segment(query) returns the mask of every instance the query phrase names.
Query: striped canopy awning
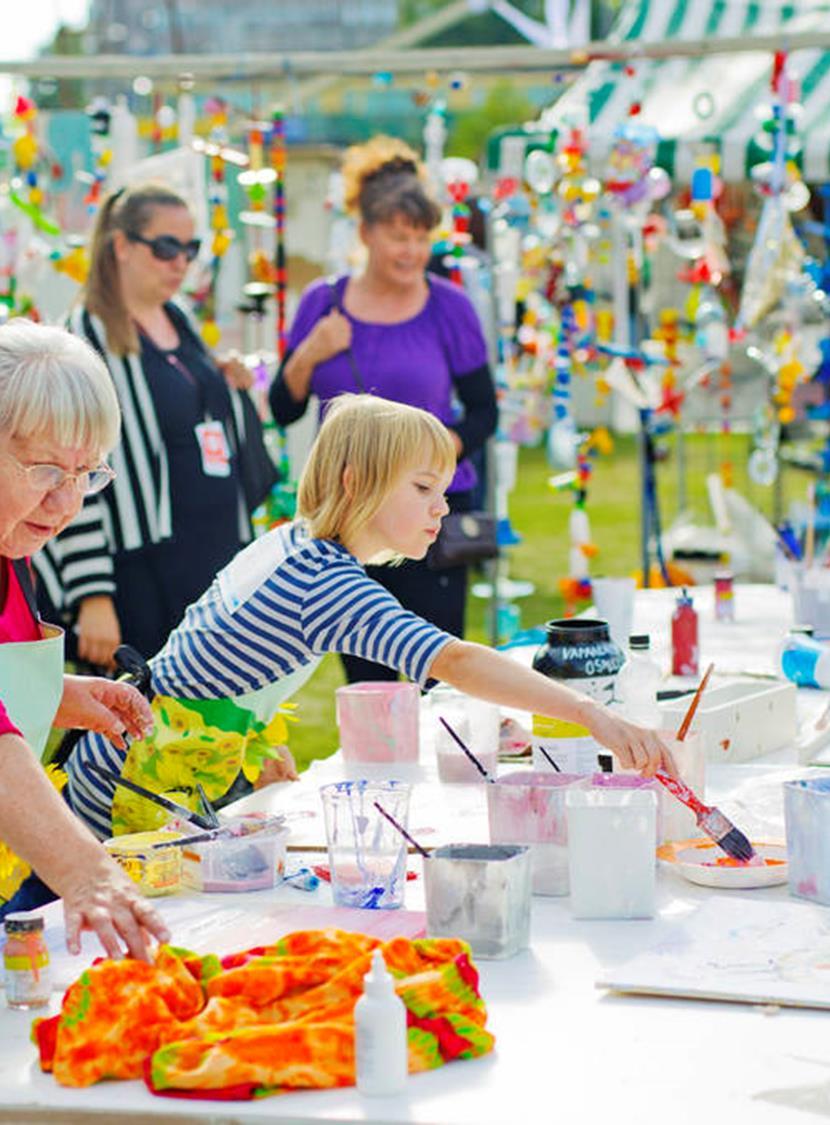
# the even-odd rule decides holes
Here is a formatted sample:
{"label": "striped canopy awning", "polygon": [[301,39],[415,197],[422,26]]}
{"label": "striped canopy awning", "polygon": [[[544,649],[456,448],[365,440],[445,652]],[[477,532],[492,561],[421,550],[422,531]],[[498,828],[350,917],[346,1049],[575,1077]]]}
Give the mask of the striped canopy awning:
{"label": "striped canopy awning", "polygon": [[[592,159],[601,163],[609,149],[615,128],[626,120],[633,102],[640,106],[638,120],[657,129],[661,138],[658,160],[678,181],[688,181],[700,142],[713,143],[721,152],[721,174],[728,183],[745,180],[749,168],[769,155],[758,143],[763,107],[770,105],[771,54],[767,51],[708,55],[704,57],[591,63],[546,112],[528,136],[538,139],[569,125],[587,122]],[[609,38],[614,41],[648,42],[780,35],[780,48],[786,50],[788,32],[827,28],[830,21],[830,0],[654,0],[631,0],[624,7]],[[797,159],[808,182],[830,181],[830,52],[810,49],[793,53],[790,63],[791,72],[800,79],[802,112],[797,130],[803,147]]]}

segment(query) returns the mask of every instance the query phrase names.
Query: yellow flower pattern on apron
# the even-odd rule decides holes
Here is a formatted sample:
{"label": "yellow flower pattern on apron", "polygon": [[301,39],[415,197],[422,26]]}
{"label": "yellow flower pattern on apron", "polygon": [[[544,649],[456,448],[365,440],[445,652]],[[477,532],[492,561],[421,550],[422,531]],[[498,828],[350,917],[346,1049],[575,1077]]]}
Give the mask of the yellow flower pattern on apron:
{"label": "yellow flower pattern on apron", "polygon": [[[130,745],[121,776],[196,811],[200,810],[197,785],[201,785],[209,800],[216,801],[227,793],[241,771],[249,781],[256,781],[266,760],[280,757],[277,746],[287,741],[287,722],[291,708],[285,704],[266,722],[260,721],[253,712],[231,699],[209,700],[188,700],[159,695],[151,702],[155,726],[152,736]],[[112,805],[112,835],[156,829],[168,821],[170,815],[147,799],[117,786]]]}

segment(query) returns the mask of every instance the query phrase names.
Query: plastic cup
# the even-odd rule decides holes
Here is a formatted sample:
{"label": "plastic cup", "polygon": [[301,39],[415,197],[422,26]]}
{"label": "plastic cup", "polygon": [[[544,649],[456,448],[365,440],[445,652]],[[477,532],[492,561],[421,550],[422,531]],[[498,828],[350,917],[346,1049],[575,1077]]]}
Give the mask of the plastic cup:
{"label": "plastic cup", "polygon": [[343,757],[346,761],[372,763],[377,762],[417,762],[419,751],[420,690],[415,683],[377,681],[353,683],[336,689],[336,711]]}
{"label": "plastic cup", "polygon": [[490,776],[495,777],[497,772],[500,726],[500,712],[497,706],[467,695],[449,687],[438,686],[429,693],[434,741],[439,779],[445,782],[484,782],[484,778],[438,719],[443,717],[481,763]]}
{"label": "plastic cup", "polygon": [[510,957],[528,945],[531,901],[531,868],[529,851],[526,847],[514,845],[454,844],[435,849],[424,864],[425,893],[427,910],[427,931],[430,937],[458,937],[470,944],[473,955],[482,958],[502,959]]}
{"label": "plastic cup", "polygon": [[371,909],[396,909],[403,905],[406,876],[407,847],[404,838],[375,807],[376,801],[403,827],[407,826],[411,786],[405,782],[354,780],[321,786],[320,793],[323,804],[333,899],[336,906]]}
{"label": "plastic cup", "polygon": [[597,615],[608,623],[612,639],[623,651],[627,651],[628,641],[632,626],[636,580],[631,577],[596,577],[591,580],[591,587]]}
{"label": "plastic cup", "polygon": [[568,851],[572,913],[577,919],[623,919],[652,917],[655,911],[655,828],[657,801],[654,792],[640,789],[628,791],[608,789],[571,790],[566,795],[569,846]]}
{"label": "plastic cup", "polygon": [[587,777],[571,774],[522,770],[499,778],[496,784],[487,786],[488,813],[491,842],[530,845],[533,893],[541,895],[566,895],[569,889],[565,795],[572,786],[585,787],[590,783]]}
{"label": "plastic cup", "polygon": [[663,842],[664,837],[662,819],[662,801],[664,796],[671,797],[660,783],[654,779],[641,776],[635,773],[595,773],[591,780],[591,787],[599,789],[607,789],[625,791],[650,791],[655,793],[658,802],[656,822],[656,844]]}

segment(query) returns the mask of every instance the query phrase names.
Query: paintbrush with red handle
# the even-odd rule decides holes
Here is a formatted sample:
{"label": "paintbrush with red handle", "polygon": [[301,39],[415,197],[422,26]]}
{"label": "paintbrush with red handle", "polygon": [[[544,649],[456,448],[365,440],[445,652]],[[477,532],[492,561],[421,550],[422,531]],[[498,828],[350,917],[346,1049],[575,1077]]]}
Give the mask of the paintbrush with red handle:
{"label": "paintbrush with red handle", "polygon": [[[659,769],[654,775],[671,793],[694,813],[698,827],[731,858],[746,862],[754,858],[755,852],[747,836],[730,821],[718,808],[704,805],[685,782]],[[701,698],[714,667],[711,663],[699,685],[677,732],[677,739],[682,742],[687,735]]]}

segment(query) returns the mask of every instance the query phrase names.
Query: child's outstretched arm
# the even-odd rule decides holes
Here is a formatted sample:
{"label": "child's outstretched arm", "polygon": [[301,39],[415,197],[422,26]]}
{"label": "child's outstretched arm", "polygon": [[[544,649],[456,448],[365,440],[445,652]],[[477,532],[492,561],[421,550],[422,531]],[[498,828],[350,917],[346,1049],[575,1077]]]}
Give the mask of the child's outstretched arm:
{"label": "child's outstretched arm", "polygon": [[456,640],[442,648],[430,666],[429,675],[452,685],[465,693],[499,704],[579,723],[589,729],[597,741],[614,753],[622,767],[637,769],[649,777],[660,767],[675,775],[676,768],[669,751],[655,731],[638,726],[615,715],[599,703],[552,680],[483,645]]}

